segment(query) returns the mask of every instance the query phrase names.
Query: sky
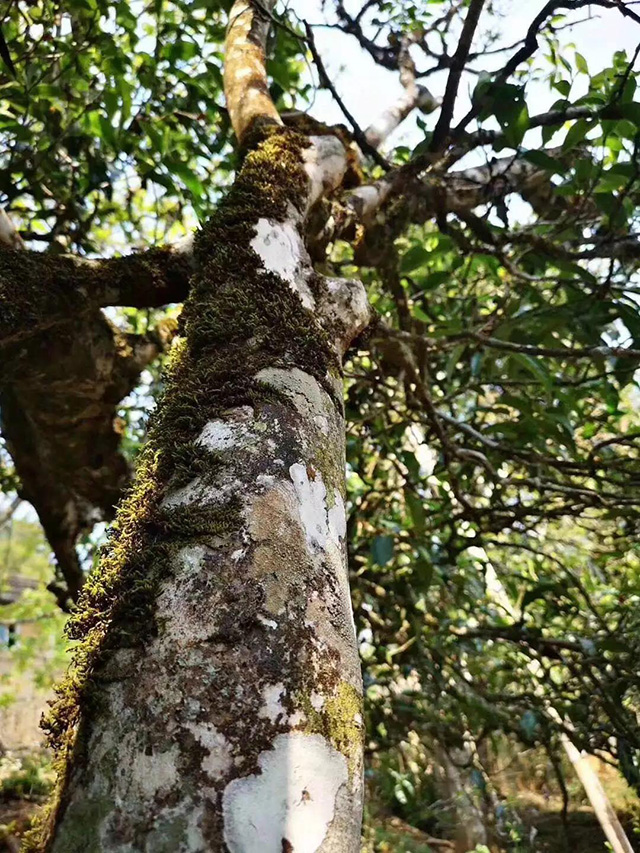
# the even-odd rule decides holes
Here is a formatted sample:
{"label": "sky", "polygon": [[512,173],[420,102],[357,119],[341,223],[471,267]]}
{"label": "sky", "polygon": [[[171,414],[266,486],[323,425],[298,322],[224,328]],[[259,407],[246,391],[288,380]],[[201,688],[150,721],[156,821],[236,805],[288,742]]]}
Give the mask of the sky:
{"label": "sky", "polygon": [[[402,90],[396,74],[378,67],[359,46],[354,38],[331,29],[319,27],[315,30],[316,42],[329,73],[352,113],[363,128],[375,120],[385,107],[395,101]],[[625,49],[631,55],[640,41],[640,26],[614,10],[601,9],[593,6],[590,19],[559,35],[565,47],[567,58],[571,59],[572,52],[568,45],[573,42],[587,60],[591,71],[596,72],[609,65],[614,51]],[[523,36],[534,17],[545,4],[545,0],[499,0],[498,7],[504,15],[501,21],[501,44],[511,44]],[[344,118],[329,92],[317,91],[311,112],[315,117],[328,123],[344,122]],[[299,16],[315,24],[328,20],[321,10],[320,0],[290,0],[285,4]],[[552,104],[555,98],[544,84],[529,85],[528,98],[531,112],[542,112]],[[411,118],[393,139],[393,143],[417,144],[422,136]],[[474,80],[467,79],[461,87],[456,117],[461,117],[469,106],[469,92]],[[435,96],[442,96],[446,82],[446,71],[428,77],[428,86]],[[572,21],[589,17],[589,8],[572,13]],[[435,122],[437,113],[426,119],[430,128]],[[493,58],[491,68],[500,67],[500,62]],[[358,4],[349,3],[347,8],[357,8]],[[328,11],[332,5],[330,1],[326,3]]]}

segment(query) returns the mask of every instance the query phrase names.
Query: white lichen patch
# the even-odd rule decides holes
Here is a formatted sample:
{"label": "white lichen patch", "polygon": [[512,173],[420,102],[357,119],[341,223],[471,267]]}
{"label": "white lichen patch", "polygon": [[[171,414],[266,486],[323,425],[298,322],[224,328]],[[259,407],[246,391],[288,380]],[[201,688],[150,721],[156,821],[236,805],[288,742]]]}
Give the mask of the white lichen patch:
{"label": "white lichen patch", "polygon": [[249,245],[260,258],[265,269],[277,275],[289,284],[290,288],[298,294],[304,307],[311,310],[315,307],[315,300],[305,278],[310,270],[309,258],[297,228],[292,222],[278,222],[262,218],[255,225],[255,236]]}
{"label": "white lichen patch", "polygon": [[329,431],[329,422],[328,418],[322,415],[316,415],[313,420],[315,424],[318,428],[324,435],[328,435]]}
{"label": "white lichen patch", "polygon": [[212,485],[198,476],[186,485],[169,493],[163,500],[161,505],[163,509],[167,509],[194,504],[218,505],[226,501],[242,487],[237,481],[216,485]]}
{"label": "white lichen patch", "polygon": [[[165,751],[153,751],[149,753],[144,750],[137,750],[130,756],[129,771],[129,788],[128,795],[132,798],[143,798],[146,802],[160,795],[169,793],[179,782],[177,766],[179,755],[178,749],[175,745],[172,749]],[[124,761],[121,748],[120,753]]]}
{"label": "white lichen patch", "polygon": [[218,592],[207,601],[206,614],[199,598],[195,600],[187,593],[192,587],[192,579],[200,574],[207,549],[203,546],[187,546],[178,551],[174,575],[162,583],[157,600],[156,613],[160,630],[156,643],[174,645],[186,645],[207,639],[216,629],[217,603],[222,593]]}
{"label": "white lichen patch", "polygon": [[263,703],[258,716],[269,718],[273,723],[285,714],[285,709],[280,701],[285,689],[283,682],[266,686],[262,691]]}
{"label": "white lichen patch", "polygon": [[329,424],[329,417],[333,407],[330,399],[317,380],[312,376],[297,368],[286,369],[278,368],[265,368],[256,375],[256,379],[284,395],[292,401],[298,413],[306,419],[323,418],[327,423],[327,433]]}
{"label": "white lichen patch", "polygon": [[347,530],[347,522],[345,505],[341,494],[337,488],[333,489],[333,503],[331,507],[328,511],[328,527],[330,535],[335,542],[339,543],[345,539]]}
{"label": "white lichen patch", "polygon": [[209,753],[202,759],[201,768],[212,781],[216,780],[226,775],[233,765],[233,758],[230,744],[212,723],[188,723],[187,727],[201,746]]}
{"label": "white lichen patch", "polygon": [[321,310],[325,322],[339,333],[336,342],[342,354],[347,350],[354,337],[366,328],[371,318],[371,311],[366,291],[362,282],[356,279],[339,279],[322,277],[330,298],[323,301]]}
{"label": "white lichen patch", "polygon": [[206,849],[206,842],[201,827],[204,815],[204,808],[201,806],[187,809],[187,825],[185,833],[186,850],[195,850]]}
{"label": "white lichen patch", "polygon": [[197,442],[213,452],[222,452],[242,448],[250,444],[254,437],[253,431],[247,424],[216,419],[208,422],[204,427]]}
{"label": "white lichen patch", "polygon": [[342,497],[336,488],[333,494],[333,505],[329,509],[327,501],[327,491],[320,472],[316,470],[310,475],[308,467],[302,463],[296,463],[291,466],[289,471],[296,493],[300,518],[304,528],[308,544],[311,548],[319,548],[325,550],[331,546],[340,548],[346,533],[346,514]]}
{"label": "white lichen patch", "polygon": [[259,474],[255,482],[260,486],[264,487],[268,487],[273,485],[276,479],[274,475],[270,474]]}
{"label": "white lichen patch", "polygon": [[314,853],[321,847],[334,816],[338,792],[348,781],[347,759],[340,753],[321,735],[308,735],[295,732],[277,736],[270,750],[263,752],[258,759],[260,772],[256,775],[235,779],[227,785],[223,795],[224,837],[230,853],[281,853],[285,849],[291,849],[296,853]]}
{"label": "white lichen patch", "polygon": [[308,200],[309,207],[322,196],[339,186],[347,168],[347,152],[343,143],[337,136],[332,135],[310,136],[311,146],[302,153],[305,164],[305,170],[311,182]]}
{"label": "white lichen patch", "polygon": [[321,694],[313,690],[310,696],[310,701],[313,708],[317,711],[321,711],[324,706],[325,702],[325,697]]}
{"label": "white lichen patch", "polygon": [[288,716],[287,723],[292,730],[306,722],[306,716],[301,710],[297,710]]}

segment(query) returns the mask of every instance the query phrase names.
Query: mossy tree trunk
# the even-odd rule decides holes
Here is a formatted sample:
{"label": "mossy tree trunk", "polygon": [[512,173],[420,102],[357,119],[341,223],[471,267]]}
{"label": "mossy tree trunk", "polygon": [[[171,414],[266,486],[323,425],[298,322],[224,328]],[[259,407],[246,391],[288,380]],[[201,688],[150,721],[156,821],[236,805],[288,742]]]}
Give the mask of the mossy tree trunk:
{"label": "mossy tree trunk", "polygon": [[[341,369],[343,352],[370,319],[361,283],[321,278],[313,271],[304,244],[305,217],[316,199],[343,180],[348,158],[342,142],[331,134],[309,138],[281,126],[272,116],[256,116],[245,124],[255,142],[232,189],[194,244],[196,272],[183,316],[183,334],[174,347],[164,395],[154,419],[133,492],[120,509],[107,555],[85,586],[80,608],[71,618],[71,632],[79,641],[74,663],[47,724],[58,753],[60,776],[56,800],[30,847],[65,853],[100,851],[230,851],[234,853],[354,853],[359,849],[362,796],[362,731],[360,670],[350,603],[345,547],[345,445]],[[241,38],[256,38],[252,6],[235,4]]]}

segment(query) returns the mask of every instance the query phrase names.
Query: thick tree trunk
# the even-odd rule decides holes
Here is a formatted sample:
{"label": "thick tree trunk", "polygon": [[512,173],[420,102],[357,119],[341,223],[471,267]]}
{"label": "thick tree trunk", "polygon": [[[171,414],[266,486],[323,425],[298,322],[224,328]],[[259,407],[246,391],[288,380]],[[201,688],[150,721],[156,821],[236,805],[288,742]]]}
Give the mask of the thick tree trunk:
{"label": "thick tree trunk", "polygon": [[195,243],[198,270],[184,314],[184,337],[174,350],[173,363],[133,493],[120,511],[108,554],[86,586],[80,611],[72,619],[72,631],[81,640],[71,675],[47,724],[61,756],[62,771],[57,801],[36,847],[63,853],[98,851],[230,851],[234,853],[350,853],[359,850],[362,797],[361,681],[346,571],[344,483],[345,447],[340,359],[352,338],[368,323],[368,309],[361,283],[323,279],[312,271],[301,236],[306,210],[323,191],[341,180],[347,161],[342,143],[331,135],[310,140],[274,125],[263,131],[264,141],[249,155],[230,195]]}

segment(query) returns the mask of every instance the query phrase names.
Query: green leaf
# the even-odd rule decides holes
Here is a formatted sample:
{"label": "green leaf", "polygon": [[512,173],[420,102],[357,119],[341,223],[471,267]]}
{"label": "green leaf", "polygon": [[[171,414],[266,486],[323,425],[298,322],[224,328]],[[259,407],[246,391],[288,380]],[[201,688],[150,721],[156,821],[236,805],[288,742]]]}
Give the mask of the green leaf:
{"label": "green leaf", "polygon": [[587,62],[583,55],[576,51],[575,58],[577,70],[581,73],[588,75],[589,71]]}
{"label": "green leaf", "polygon": [[514,116],[505,128],[505,135],[510,144],[515,148],[519,147],[530,125],[530,118],[527,105],[524,102],[521,107]]}
{"label": "green leaf", "polygon": [[640,127],[640,102],[632,102],[630,103],[625,103],[620,105],[619,109],[624,118],[628,119],[634,123],[635,125]]}
{"label": "green leaf", "polygon": [[515,364],[521,369],[523,369],[539,381],[548,392],[553,388],[553,379],[543,360],[531,356],[525,353],[510,353],[508,357],[509,361]]}
{"label": "green leaf", "polygon": [[523,597],[520,607],[523,612],[532,602],[541,599],[545,599],[553,595],[556,599],[566,593],[566,585],[560,582],[544,582],[528,590]]}
{"label": "green leaf", "polygon": [[593,123],[584,119],[580,119],[574,123],[568,132],[563,143],[562,148],[563,151],[568,151],[580,144],[584,139],[593,126]]}
{"label": "green leaf", "polygon": [[614,637],[608,637],[598,642],[598,644],[601,649],[605,651],[623,653],[629,651],[629,647],[628,643]]}
{"label": "green leaf", "polygon": [[564,97],[568,96],[571,90],[572,86],[570,81],[564,80],[559,80],[554,84],[554,88],[556,88]]}
{"label": "green leaf", "polygon": [[426,525],[425,509],[423,500],[411,489],[405,489],[405,497],[414,530],[419,534],[424,532]]}
{"label": "green leaf", "polygon": [[426,592],[432,584],[434,576],[434,564],[424,548],[418,548],[419,555],[414,565],[414,573],[420,585],[421,591]]}
{"label": "green leaf", "polygon": [[178,163],[167,166],[173,174],[177,175],[194,197],[199,198],[203,195],[203,188],[201,179],[185,164]]}
{"label": "green leaf", "polygon": [[384,566],[392,560],[394,552],[394,537],[387,535],[381,535],[374,538],[371,547],[371,558],[374,563],[380,566]]}
{"label": "green leaf", "polygon": [[603,174],[594,190],[597,193],[609,193],[621,189],[626,186],[629,181],[629,178],[623,174],[617,173],[612,170],[604,173]]}
{"label": "green leaf", "polygon": [[400,269],[402,273],[409,273],[424,265],[429,258],[430,254],[428,250],[423,245],[414,245],[403,256]]}
{"label": "green leaf", "polygon": [[567,166],[551,156],[543,150],[531,150],[524,153],[524,159],[536,166],[552,173],[563,174],[567,171]]}

